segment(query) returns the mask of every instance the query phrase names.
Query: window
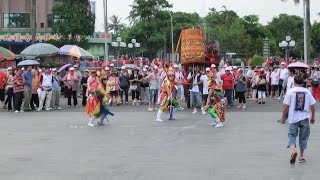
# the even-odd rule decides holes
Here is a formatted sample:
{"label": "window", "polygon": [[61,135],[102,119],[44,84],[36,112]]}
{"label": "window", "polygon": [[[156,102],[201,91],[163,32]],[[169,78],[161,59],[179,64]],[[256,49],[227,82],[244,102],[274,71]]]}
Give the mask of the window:
{"label": "window", "polygon": [[30,14],[28,13],[4,13],[3,16],[3,27],[6,28],[30,28]]}
{"label": "window", "polygon": [[52,28],[54,24],[55,23],[59,21],[59,17],[57,16],[52,15],[54,14],[47,14],[47,26],[48,28]]}
{"label": "window", "polygon": [[41,28],[44,28],[44,23],[40,23]]}

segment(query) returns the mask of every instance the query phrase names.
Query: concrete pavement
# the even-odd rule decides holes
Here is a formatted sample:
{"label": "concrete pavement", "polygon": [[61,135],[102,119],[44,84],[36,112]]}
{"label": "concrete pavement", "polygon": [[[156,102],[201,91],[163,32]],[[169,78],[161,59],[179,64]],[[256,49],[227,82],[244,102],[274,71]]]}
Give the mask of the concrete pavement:
{"label": "concrete pavement", "polygon": [[317,171],[320,164],[319,150],[320,146],[320,121],[312,126],[309,148],[306,152],[307,163],[303,164],[297,164],[292,167],[289,163],[289,152],[286,148],[287,140],[287,132],[286,125],[280,125],[275,121],[280,117],[281,103],[274,101],[270,101],[264,106],[249,104],[246,111],[235,109],[228,111],[226,126],[220,129],[209,127],[209,115],[192,115],[190,110],[177,113],[178,120],[159,123],[154,121],[157,112],[146,112],[143,106],[138,107],[124,106],[111,108],[117,116],[110,118],[111,124],[92,128],[86,125],[88,118],[80,107],[68,109],[64,106],[62,111],[14,113],[0,111],[0,141],[2,145],[0,153],[0,179],[51,180],[63,179],[72,180],[101,179],[116,180],[125,179],[150,180],[175,179],[191,180],[195,179],[262,180],[280,180],[319,179],[320,175]]}

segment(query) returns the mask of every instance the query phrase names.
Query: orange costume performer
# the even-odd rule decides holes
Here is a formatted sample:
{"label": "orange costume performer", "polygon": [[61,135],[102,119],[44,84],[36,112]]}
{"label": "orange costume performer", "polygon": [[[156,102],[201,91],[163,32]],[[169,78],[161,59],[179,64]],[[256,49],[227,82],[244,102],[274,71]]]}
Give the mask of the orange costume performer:
{"label": "orange costume performer", "polygon": [[86,112],[91,118],[89,122],[88,121],[88,126],[94,127],[94,120],[100,118],[100,121],[98,121],[98,125],[102,125],[104,120],[107,119],[108,123],[109,122],[107,118],[108,115],[113,115],[111,116],[115,115],[109,111],[108,106],[109,100],[111,100],[109,95],[109,91],[106,85],[107,81],[107,77],[103,76],[96,87],[91,87],[90,90],[89,95],[87,99]]}
{"label": "orange costume performer", "polygon": [[175,75],[174,71],[171,66],[170,68],[169,66],[167,73],[166,72],[166,77],[163,82],[162,85],[160,97],[159,96],[160,102],[160,109],[158,110],[157,117],[156,121],[162,122],[161,115],[162,117],[163,112],[170,112],[170,116],[169,120],[175,119],[173,115],[174,113],[174,108],[180,107],[179,106],[179,104],[177,100],[175,99],[173,99],[173,91],[176,86],[175,85],[175,79],[174,81]]}

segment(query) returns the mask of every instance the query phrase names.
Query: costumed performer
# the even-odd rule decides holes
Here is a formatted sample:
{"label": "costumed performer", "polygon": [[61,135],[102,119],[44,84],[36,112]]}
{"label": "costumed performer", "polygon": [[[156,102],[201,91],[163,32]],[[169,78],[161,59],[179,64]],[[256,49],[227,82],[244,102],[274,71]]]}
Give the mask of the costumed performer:
{"label": "costumed performer", "polygon": [[169,67],[167,73],[165,74],[167,74],[165,78],[162,83],[161,89],[161,93],[159,99],[160,103],[160,107],[158,111],[156,121],[162,122],[163,121],[161,117],[164,111],[165,112],[170,113],[170,117],[169,120],[177,119],[174,116],[174,109],[179,107],[179,104],[177,100],[173,98],[173,92],[175,87],[176,89],[175,82],[175,73],[172,67]]}
{"label": "costumed performer", "polygon": [[211,126],[215,126],[217,128],[223,127],[224,126],[225,116],[225,106],[224,93],[223,89],[216,81],[216,77],[214,73],[212,72],[210,72],[208,76],[209,95],[208,96],[207,103],[206,107],[208,108],[208,112],[211,118],[212,118],[211,125]]}
{"label": "costumed performer", "polygon": [[109,123],[109,121],[107,117],[109,115],[113,115],[111,116],[115,115],[109,111],[108,105],[111,101],[111,98],[109,94],[109,90],[107,84],[108,80],[106,76],[102,76],[101,79],[95,89],[91,89],[90,93],[87,99],[86,112],[90,117],[90,119],[87,125],[93,127],[94,125],[94,121],[100,117],[100,121],[97,121],[98,125],[103,125],[103,122],[106,118]]}

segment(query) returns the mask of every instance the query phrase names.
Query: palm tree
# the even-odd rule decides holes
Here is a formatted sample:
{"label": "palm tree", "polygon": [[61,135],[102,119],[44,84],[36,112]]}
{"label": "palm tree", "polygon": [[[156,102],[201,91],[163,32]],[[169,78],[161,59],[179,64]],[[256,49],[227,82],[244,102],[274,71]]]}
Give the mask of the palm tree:
{"label": "palm tree", "polygon": [[[293,0],[295,4],[296,3],[301,3],[301,1],[303,1],[304,15],[304,59],[305,63],[309,63],[307,62],[310,61],[311,48],[310,31],[311,24],[310,23],[310,0]],[[286,0],[280,0],[283,1],[288,1]]]}
{"label": "palm tree", "polygon": [[113,30],[116,35],[118,35],[118,32],[125,27],[125,24],[120,22],[122,21],[121,20],[122,18],[117,17],[119,16],[114,15],[110,17],[110,19],[111,23],[109,24],[108,25],[108,29],[109,31]]}

